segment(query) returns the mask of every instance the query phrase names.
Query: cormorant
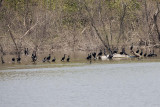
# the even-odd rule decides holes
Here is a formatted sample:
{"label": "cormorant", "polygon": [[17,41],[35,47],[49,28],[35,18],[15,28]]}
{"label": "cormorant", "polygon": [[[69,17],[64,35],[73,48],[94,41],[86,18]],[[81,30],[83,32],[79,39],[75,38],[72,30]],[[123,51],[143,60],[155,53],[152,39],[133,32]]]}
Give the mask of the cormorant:
{"label": "cormorant", "polygon": [[43,60],[42,61],[42,62],[46,62],[47,58],[45,56]]}
{"label": "cormorant", "polygon": [[139,50],[138,47],[136,53],[139,53]]}
{"label": "cormorant", "polygon": [[143,55],[143,51],[142,49],[140,55],[142,56]]}
{"label": "cormorant", "polygon": [[95,52],[93,53],[92,54],[93,58],[96,59],[96,52]]}
{"label": "cormorant", "polygon": [[147,51],[144,55],[145,58],[147,55]]}
{"label": "cormorant", "polygon": [[131,52],[133,49],[133,42],[130,48]]}
{"label": "cormorant", "polygon": [[17,61],[19,64],[21,60],[20,56],[18,56]]}
{"label": "cormorant", "polygon": [[88,54],[87,58],[85,59],[90,60],[92,55],[90,54],[92,53]]}
{"label": "cormorant", "polygon": [[61,60],[63,62],[65,59],[65,55],[66,55],[65,53]]}
{"label": "cormorant", "polygon": [[100,50],[100,53],[99,51],[98,56],[102,56],[102,50]]}
{"label": "cormorant", "polygon": [[68,63],[70,60],[70,56],[68,56],[67,61]]}
{"label": "cormorant", "polygon": [[152,57],[152,54],[150,50],[150,55],[149,53],[147,57]]}
{"label": "cormorant", "polygon": [[50,53],[48,57],[47,58],[48,63],[49,62],[51,58],[51,54]]}
{"label": "cormorant", "polygon": [[30,58],[32,58],[32,62],[34,62],[34,64],[37,59],[37,57],[36,52],[34,53],[32,53],[32,57]]}
{"label": "cormorant", "polygon": [[29,51],[27,47],[27,55],[29,55]]}
{"label": "cormorant", "polygon": [[52,62],[55,62],[56,60],[55,56],[52,60]]}
{"label": "cormorant", "polygon": [[15,58],[12,58],[12,63],[14,63],[15,62]]}

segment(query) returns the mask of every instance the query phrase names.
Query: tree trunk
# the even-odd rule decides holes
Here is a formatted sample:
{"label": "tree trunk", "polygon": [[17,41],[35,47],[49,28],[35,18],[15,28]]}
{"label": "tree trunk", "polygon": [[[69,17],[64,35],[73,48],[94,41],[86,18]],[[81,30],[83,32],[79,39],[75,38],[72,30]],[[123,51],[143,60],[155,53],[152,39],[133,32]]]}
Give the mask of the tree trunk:
{"label": "tree trunk", "polygon": [[4,0],[0,0],[0,8],[2,5],[2,1]]}
{"label": "tree trunk", "polygon": [[156,32],[157,32],[159,41],[160,41],[160,33],[158,25],[157,18],[160,12],[159,7],[159,3],[157,1],[157,10],[155,14],[154,13],[153,18],[155,26]]}
{"label": "tree trunk", "polygon": [[126,7],[127,7],[124,3],[123,5],[123,9],[122,16],[120,18],[120,29],[118,38],[117,43],[117,47],[118,47],[120,39],[123,34],[124,37],[124,20],[126,13]]}
{"label": "tree trunk", "polygon": [[98,37],[102,43],[107,49],[110,54],[112,55],[112,52],[110,48],[109,47],[102,38],[95,24],[92,16],[87,6],[86,5],[85,0],[84,2],[84,6],[86,10],[88,13],[91,23],[91,25],[94,29]]}

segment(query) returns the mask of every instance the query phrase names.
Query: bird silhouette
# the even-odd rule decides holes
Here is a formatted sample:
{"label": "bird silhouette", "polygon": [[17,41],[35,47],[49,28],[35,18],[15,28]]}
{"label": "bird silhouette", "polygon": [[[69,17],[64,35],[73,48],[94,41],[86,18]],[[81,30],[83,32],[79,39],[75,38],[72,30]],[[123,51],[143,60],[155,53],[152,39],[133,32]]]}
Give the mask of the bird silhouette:
{"label": "bird silhouette", "polygon": [[133,49],[133,42],[130,48],[131,52]]}
{"label": "bird silhouette", "polygon": [[42,61],[42,62],[46,62],[47,58],[45,56],[43,60]]}
{"label": "bird silhouette", "polygon": [[142,56],[143,55],[143,51],[142,49],[140,55]]}
{"label": "bird silhouette", "polygon": [[61,60],[63,62],[65,59],[65,55],[66,55],[65,53]]}
{"label": "bird silhouette", "polygon": [[93,52],[92,55],[95,60],[96,58],[96,52]]}
{"label": "bird silhouette", "polygon": [[91,59],[91,54],[88,54],[87,59],[86,57],[87,60]]}
{"label": "bird silhouette", "polygon": [[144,53],[144,57],[148,56],[147,55],[147,51]]}
{"label": "bird silhouette", "polygon": [[49,54],[48,58],[47,56],[47,61],[50,62],[51,56],[51,54]]}
{"label": "bird silhouette", "polygon": [[52,60],[52,62],[55,62],[56,60],[55,56]]}
{"label": "bird silhouette", "polygon": [[68,56],[67,61],[68,63],[70,60],[70,56]]}
{"label": "bird silhouette", "polygon": [[138,47],[136,53],[139,53],[139,50]]}
{"label": "bird silhouette", "polygon": [[100,50],[100,53],[99,51],[98,56],[102,56],[102,50]]}
{"label": "bird silhouette", "polygon": [[17,61],[19,64],[21,62],[21,58],[22,57],[18,56]]}
{"label": "bird silhouette", "polygon": [[15,58],[12,58],[12,63],[15,63]]}
{"label": "bird silhouette", "polygon": [[37,56],[35,51],[34,53],[33,51],[32,55],[31,59],[32,57],[32,62],[34,62],[35,63],[37,59]]}

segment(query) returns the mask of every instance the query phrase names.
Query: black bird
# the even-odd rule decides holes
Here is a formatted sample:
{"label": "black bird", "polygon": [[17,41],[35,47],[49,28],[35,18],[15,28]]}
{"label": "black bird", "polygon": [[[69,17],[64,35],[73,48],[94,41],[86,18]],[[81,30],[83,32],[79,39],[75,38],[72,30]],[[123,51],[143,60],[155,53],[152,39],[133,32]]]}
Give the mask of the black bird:
{"label": "black bird", "polygon": [[140,55],[142,56],[143,55],[143,51],[142,49]]}
{"label": "black bird", "polygon": [[96,59],[96,52],[95,52],[93,53],[92,54],[93,58]]}
{"label": "black bird", "polygon": [[55,62],[56,60],[55,56],[52,60],[52,62]]}
{"label": "black bird", "polygon": [[18,56],[17,61],[19,64],[21,61],[21,60],[20,56]]}
{"label": "black bird", "polygon": [[89,60],[90,59],[90,55],[89,53],[86,59]]}
{"label": "black bird", "polygon": [[45,56],[43,60],[42,61],[42,62],[46,62],[47,58]]}
{"label": "black bird", "polygon": [[111,60],[113,56],[114,55],[109,55],[108,58],[109,59]]}
{"label": "black bird", "polygon": [[14,63],[15,62],[15,58],[12,58],[12,62]]}
{"label": "black bird", "polygon": [[91,59],[92,55],[90,54],[89,53],[86,59],[89,60]]}
{"label": "black bird", "polygon": [[120,53],[121,55],[124,54],[124,48],[122,48],[122,51]]}
{"label": "black bird", "polygon": [[152,57],[152,54],[150,50],[150,55],[149,53],[147,57]]}
{"label": "black bird", "polygon": [[27,55],[27,51],[25,47],[24,52],[24,54]]}
{"label": "black bird", "polygon": [[1,61],[3,65],[5,63],[2,56],[1,55]]}
{"label": "black bird", "polygon": [[26,49],[27,53],[27,55],[29,55],[29,51],[27,47],[27,51]]}
{"label": "black bird", "polygon": [[124,52],[120,52],[121,56],[123,53]]}
{"label": "black bird", "polygon": [[122,51],[120,53],[121,55],[124,54],[124,48],[122,48]]}
{"label": "black bird", "polygon": [[136,53],[139,53],[139,50],[138,47]]}
{"label": "black bird", "polygon": [[32,55],[31,59],[32,57],[32,62],[34,62],[35,63],[37,59],[37,56],[35,51],[34,53],[33,51]]}
{"label": "black bird", "polygon": [[99,51],[98,56],[102,56],[102,50],[100,50],[100,53]]}
{"label": "black bird", "polygon": [[86,58],[88,61],[89,57],[89,53],[88,56]]}
{"label": "black bird", "polygon": [[65,53],[61,60],[63,62],[65,59],[65,55],[66,55]]}
{"label": "black bird", "polygon": [[131,52],[133,49],[133,42],[130,48]]}
{"label": "black bird", "polygon": [[124,47],[123,49],[122,47],[122,51],[120,52],[121,56],[123,54],[127,55],[127,54]]}
{"label": "black bird", "polygon": [[147,55],[147,51],[144,55],[145,58]]}
{"label": "black bird", "polygon": [[27,55],[28,55],[29,51],[28,53],[28,48],[25,48],[24,50],[24,54]]}
{"label": "black bird", "polygon": [[118,53],[118,48],[115,47],[113,50],[113,54]]}
{"label": "black bird", "polygon": [[49,62],[51,58],[51,54],[50,53],[48,57],[47,58],[48,63]]}
{"label": "black bird", "polygon": [[70,56],[68,56],[67,61],[68,63],[70,60]]}

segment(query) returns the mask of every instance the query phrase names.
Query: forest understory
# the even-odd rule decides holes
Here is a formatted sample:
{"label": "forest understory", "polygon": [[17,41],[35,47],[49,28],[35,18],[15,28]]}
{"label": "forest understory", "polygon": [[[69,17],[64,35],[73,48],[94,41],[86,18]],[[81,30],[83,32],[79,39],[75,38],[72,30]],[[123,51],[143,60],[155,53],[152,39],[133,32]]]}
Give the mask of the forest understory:
{"label": "forest understory", "polygon": [[64,53],[75,52],[97,52],[101,49],[106,49],[107,52],[110,53],[116,49],[120,52],[123,47],[129,52],[130,47],[133,43],[135,52],[138,48],[139,49],[150,52],[154,49],[159,53],[160,45],[160,14],[160,0],[0,0],[0,54],[3,55],[9,54],[10,55],[19,55],[24,52],[24,48],[28,48],[31,53],[34,51],[37,53],[55,53],[60,51]]}

